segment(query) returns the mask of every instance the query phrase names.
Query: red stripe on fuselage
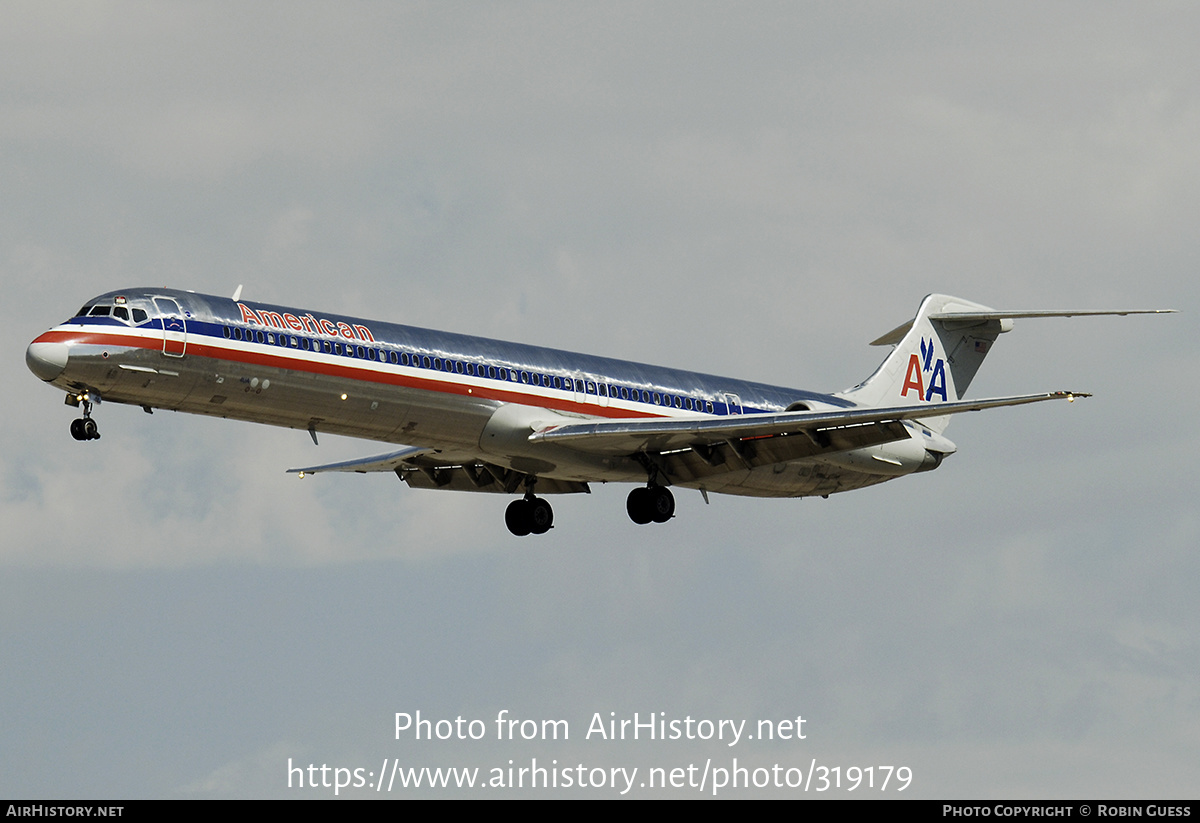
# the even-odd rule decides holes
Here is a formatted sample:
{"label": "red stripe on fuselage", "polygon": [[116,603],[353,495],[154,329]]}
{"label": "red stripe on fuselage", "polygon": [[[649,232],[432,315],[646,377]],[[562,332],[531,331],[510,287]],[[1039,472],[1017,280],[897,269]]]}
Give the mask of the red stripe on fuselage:
{"label": "red stripe on fuselage", "polygon": [[[468,385],[300,358],[270,354],[229,346],[218,346],[196,341],[207,337],[188,335],[185,357],[171,359],[178,360],[188,357],[205,357],[219,361],[261,366],[317,374],[345,379],[355,382],[374,383],[458,396],[535,406],[560,411],[567,411],[597,417],[619,418],[638,417],[663,417],[667,415],[604,406],[496,388],[488,385]],[[54,329],[41,334],[34,342],[54,342],[98,346],[114,346],[162,351],[162,336],[147,337],[109,332],[83,331],[66,331]],[[491,378],[478,378],[490,382]]]}

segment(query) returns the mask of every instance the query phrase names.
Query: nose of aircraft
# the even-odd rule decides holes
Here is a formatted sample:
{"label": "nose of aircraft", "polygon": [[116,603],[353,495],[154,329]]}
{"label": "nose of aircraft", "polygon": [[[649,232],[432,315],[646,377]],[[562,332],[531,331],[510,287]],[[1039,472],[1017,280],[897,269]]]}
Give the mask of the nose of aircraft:
{"label": "nose of aircraft", "polygon": [[51,382],[65,370],[68,360],[69,348],[67,344],[60,342],[44,342],[34,341],[28,346],[26,354],[26,362],[29,369],[38,377],[44,381]]}

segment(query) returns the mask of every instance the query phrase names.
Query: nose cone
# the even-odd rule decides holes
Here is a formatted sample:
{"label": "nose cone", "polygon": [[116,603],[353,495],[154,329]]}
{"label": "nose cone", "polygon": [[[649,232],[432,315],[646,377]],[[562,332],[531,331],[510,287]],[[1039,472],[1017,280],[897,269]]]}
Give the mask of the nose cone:
{"label": "nose cone", "polygon": [[60,342],[41,342],[35,341],[27,347],[26,358],[27,366],[35,375],[44,381],[50,382],[57,378],[65,369],[68,361],[69,348],[67,344]]}

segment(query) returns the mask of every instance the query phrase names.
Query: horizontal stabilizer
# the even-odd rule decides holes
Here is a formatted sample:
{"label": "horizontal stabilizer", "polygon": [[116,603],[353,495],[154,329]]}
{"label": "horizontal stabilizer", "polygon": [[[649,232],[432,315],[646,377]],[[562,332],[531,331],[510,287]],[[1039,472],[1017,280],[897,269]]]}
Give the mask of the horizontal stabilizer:
{"label": "horizontal stabilizer", "polygon": [[[934,313],[927,316],[930,321],[973,323],[980,323],[995,320],[999,321],[1028,318],[1070,317],[1083,316],[1123,316],[1139,314],[1157,314],[1176,313],[1174,309],[1156,310],[1032,310],[1010,311],[954,311]],[[912,327],[915,321],[908,321],[871,342],[871,346],[897,345]]]}
{"label": "horizontal stabilizer", "polygon": [[1176,313],[1171,309],[1160,309],[1156,310],[1037,310],[1015,311],[961,312],[947,312],[929,315],[931,320],[953,320],[976,321],[1029,318],[1092,316],[1124,316],[1138,314],[1155,314]]}

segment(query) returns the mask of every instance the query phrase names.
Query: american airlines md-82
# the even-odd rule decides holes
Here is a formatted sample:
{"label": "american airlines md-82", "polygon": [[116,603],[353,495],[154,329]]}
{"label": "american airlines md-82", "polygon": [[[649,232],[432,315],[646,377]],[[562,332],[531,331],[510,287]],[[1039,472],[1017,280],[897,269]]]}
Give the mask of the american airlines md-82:
{"label": "american airlines md-82", "polygon": [[27,347],[26,362],[37,377],[67,392],[66,402],[83,412],[69,427],[77,441],[99,439],[93,407],[105,401],[230,418],[306,430],[315,441],[321,431],[401,445],[400,449],[359,460],[294,469],[301,475],[332,471],[393,472],[412,487],[522,495],[508,505],[504,519],[512,534],[545,533],[553,524],[553,509],[541,494],[588,492],[591,481],[636,483],[627,500],[627,513],[635,523],[666,522],[675,511],[672,487],[759,497],[826,496],[937,468],[957,447],[943,435],[951,414],[1087,395],[1064,391],[966,401],[961,398],[994,342],[1017,318],[1158,312],[1150,311],[999,311],[939,293],[924,298],[915,317],[872,343],[894,347],[873,375],[847,391],[823,394],[532,346],[243,301],[239,289],[232,299],[167,289],[133,288],[92,298],[70,319],[40,336]]}

